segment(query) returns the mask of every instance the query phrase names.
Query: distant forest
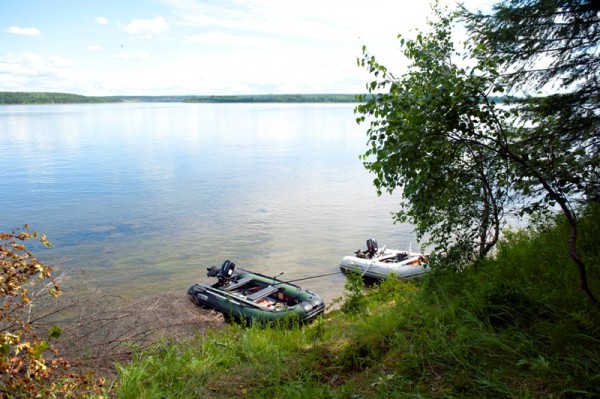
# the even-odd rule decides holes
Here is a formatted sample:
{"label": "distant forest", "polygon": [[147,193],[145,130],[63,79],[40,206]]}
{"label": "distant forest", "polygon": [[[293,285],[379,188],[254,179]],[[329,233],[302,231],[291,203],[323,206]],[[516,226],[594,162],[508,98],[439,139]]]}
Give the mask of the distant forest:
{"label": "distant forest", "polygon": [[[179,96],[88,96],[66,93],[42,92],[0,92],[0,105],[7,104],[65,104],[88,103],[117,103],[140,102],[176,102],[199,103],[358,103],[368,99],[371,94],[361,96],[352,94],[308,94],[254,95],[212,96],[185,95]],[[500,103],[509,101],[506,97],[490,97],[494,101]]]}
{"label": "distant forest", "polygon": [[182,96],[84,96],[75,94],[46,92],[0,92],[0,104],[56,104],[79,103],[108,103],[131,102],[179,102],[202,103],[307,103],[311,102],[322,103],[347,103],[358,102],[356,95],[350,94],[297,94],[275,95],[247,95],[225,96],[198,96],[194,95]]}

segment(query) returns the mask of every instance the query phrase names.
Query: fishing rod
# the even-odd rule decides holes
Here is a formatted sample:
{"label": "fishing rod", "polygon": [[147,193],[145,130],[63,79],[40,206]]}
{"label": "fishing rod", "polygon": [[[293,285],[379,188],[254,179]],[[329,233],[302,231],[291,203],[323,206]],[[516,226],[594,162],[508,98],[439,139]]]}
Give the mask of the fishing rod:
{"label": "fishing rod", "polygon": [[[319,278],[329,276],[344,273],[341,271],[337,271],[339,272],[325,274],[314,276],[297,279],[286,281],[281,281],[277,283],[273,284],[274,285],[279,285],[279,284],[295,282],[300,281],[311,279]],[[281,276],[284,273],[280,273],[277,277]]]}

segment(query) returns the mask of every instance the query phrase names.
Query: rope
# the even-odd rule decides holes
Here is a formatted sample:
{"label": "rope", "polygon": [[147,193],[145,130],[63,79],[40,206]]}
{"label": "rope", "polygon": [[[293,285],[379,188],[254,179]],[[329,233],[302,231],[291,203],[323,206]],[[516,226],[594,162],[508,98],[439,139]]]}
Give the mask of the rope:
{"label": "rope", "polygon": [[309,277],[297,279],[286,281],[282,281],[278,283],[277,283],[273,285],[278,285],[278,284],[294,282],[301,281],[305,280],[319,278],[334,275],[343,273],[342,271],[338,271],[340,272],[331,273],[320,275]]}

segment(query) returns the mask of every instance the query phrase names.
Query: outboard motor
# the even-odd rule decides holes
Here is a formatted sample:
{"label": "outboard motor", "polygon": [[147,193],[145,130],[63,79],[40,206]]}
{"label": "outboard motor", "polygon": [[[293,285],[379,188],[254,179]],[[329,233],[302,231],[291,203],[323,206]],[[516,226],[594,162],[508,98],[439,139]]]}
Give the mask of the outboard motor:
{"label": "outboard motor", "polygon": [[366,241],[367,247],[367,251],[366,251],[369,257],[372,257],[377,253],[378,249],[377,241],[373,239],[369,239]]}
{"label": "outboard motor", "polygon": [[233,274],[234,269],[235,267],[235,263],[229,260],[226,260],[223,264],[217,276],[221,285],[226,284],[230,279]]}

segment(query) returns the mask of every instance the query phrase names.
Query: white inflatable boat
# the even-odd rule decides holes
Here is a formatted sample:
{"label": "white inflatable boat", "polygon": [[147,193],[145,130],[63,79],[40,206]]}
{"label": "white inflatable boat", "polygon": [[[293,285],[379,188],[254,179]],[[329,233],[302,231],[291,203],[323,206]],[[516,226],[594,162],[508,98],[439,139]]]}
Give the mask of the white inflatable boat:
{"label": "white inflatable boat", "polygon": [[379,280],[385,279],[392,273],[401,279],[411,279],[418,278],[431,271],[427,264],[428,260],[427,255],[415,252],[388,249],[384,246],[382,249],[378,249],[377,242],[370,238],[367,242],[367,248],[365,251],[357,250],[354,256],[345,256],[340,263],[340,269],[345,273],[355,272],[360,274],[364,278]]}

